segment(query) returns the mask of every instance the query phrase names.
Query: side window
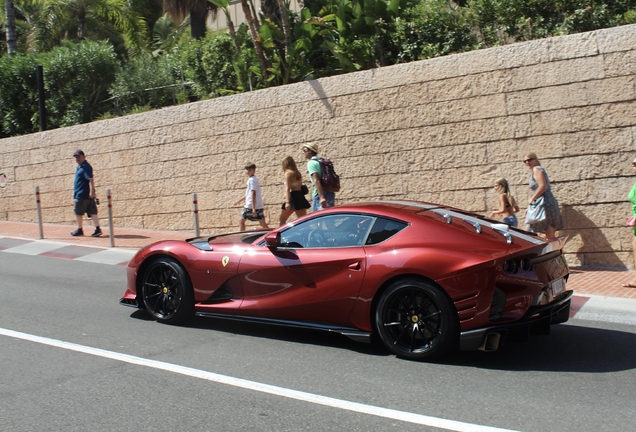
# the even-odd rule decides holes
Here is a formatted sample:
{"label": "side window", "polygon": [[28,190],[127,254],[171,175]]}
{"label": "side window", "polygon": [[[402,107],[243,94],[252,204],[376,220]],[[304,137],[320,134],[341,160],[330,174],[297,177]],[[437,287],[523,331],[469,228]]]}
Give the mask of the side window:
{"label": "side window", "polygon": [[289,228],[281,232],[281,247],[300,248],[331,248],[361,246],[363,245],[375,218],[367,215],[349,214],[334,214],[314,218]]}
{"label": "side window", "polygon": [[404,222],[391,219],[381,218],[377,218],[366,241],[365,245],[371,245],[378,244],[388,239],[396,234],[409,225]]}

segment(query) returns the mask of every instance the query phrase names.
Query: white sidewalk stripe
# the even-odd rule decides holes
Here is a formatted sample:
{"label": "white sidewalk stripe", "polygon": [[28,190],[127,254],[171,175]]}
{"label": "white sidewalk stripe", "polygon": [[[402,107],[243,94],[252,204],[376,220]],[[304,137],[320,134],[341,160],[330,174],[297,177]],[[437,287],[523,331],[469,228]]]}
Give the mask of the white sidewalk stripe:
{"label": "white sidewalk stripe", "polygon": [[608,322],[631,325],[636,325],[636,299],[619,298],[599,296],[584,296],[589,298],[579,311],[575,314],[574,318],[583,320]]}
{"label": "white sidewalk stripe", "polygon": [[[38,255],[49,252],[53,252],[59,249],[71,246],[75,246],[92,249],[95,252],[87,252],[85,255],[70,259],[81,261],[112,265],[115,265],[127,262],[136,254],[137,250],[118,248],[107,249],[97,246],[41,240],[24,239],[30,242],[2,250],[0,252],[4,252],[31,255]],[[0,239],[7,238],[23,240],[15,237],[0,236]]]}
{"label": "white sidewalk stripe", "polygon": [[21,245],[3,250],[2,252],[23,254],[30,255],[38,255],[44,253],[67,246],[68,244],[59,242],[55,242],[43,240],[37,240],[32,242]]}
{"label": "white sidewalk stripe", "polygon": [[413,413],[374,406],[314,394],[261,383],[163,362],[76,344],[0,328],[0,335],[37,343],[136,365],[162,370],[248,390],[255,391],[315,404],[386,418],[453,431],[466,432],[484,432],[509,431],[509,430],[444,419]]}
{"label": "white sidewalk stripe", "polygon": [[93,253],[80,257],[74,259],[77,261],[81,261],[114,265],[129,261],[135,254],[137,252],[132,250],[114,249],[104,249],[106,250],[101,250],[95,253]]}

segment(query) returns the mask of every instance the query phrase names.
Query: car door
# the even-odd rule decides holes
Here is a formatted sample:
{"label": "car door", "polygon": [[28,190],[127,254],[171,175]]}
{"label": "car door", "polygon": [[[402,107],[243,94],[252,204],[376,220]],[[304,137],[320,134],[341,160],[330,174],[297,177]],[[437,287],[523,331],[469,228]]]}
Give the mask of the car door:
{"label": "car door", "polygon": [[271,248],[262,243],[251,247],[242,257],[238,270],[244,296],[240,309],[243,314],[279,319],[331,323],[346,325],[362,284],[366,269],[366,259],[363,245],[374,217],[366,215],[333,213],[318,216],[280,231],[279,247]]}

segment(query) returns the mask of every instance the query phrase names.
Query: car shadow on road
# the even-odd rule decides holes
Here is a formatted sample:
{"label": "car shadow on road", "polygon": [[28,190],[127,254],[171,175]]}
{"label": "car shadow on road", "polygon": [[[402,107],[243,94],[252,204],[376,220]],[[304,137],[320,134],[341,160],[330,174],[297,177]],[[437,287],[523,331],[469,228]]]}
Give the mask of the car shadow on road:
{"label": "car shadow on road", "polygon": [[526,342],[504,344],[497,352],[463,352],[448,359],[444,363],[460,366],[468,366],[487,369],[515,371],[568,372],[605,373],[636,369],[636,334],[619,331],[571,325],[552,326],[550,336],[533,336]]}
{"label": "car shadow on road", "polygon": [[[507,343],[494,352],[457,352],[434,361],[437,364],[443,365],[512,371],[568,372],[603,373],[636,369],[636,334],[626,332],[572,325],[564,325],[552,326],[550,336],[531,336],[528,341]],[[337,348],[372,356],[385,357],[393,355],[378,342],[370,343],[357,342],[339,334],[325,331],[227,320],[207,317],[196,317],[182,327],[186,327],[216,331],[240,335],[280,340],[300,344],[307,344]],[[154,320],[145,311],[139,310],[130,315],[135,319]]]}
{"label": "car shadow on road", "polygon": [[[368,355],[383,356],[392,355],[379,344],[356,342],[340,334],[321,330],[298,328],[269,324],[244,322],[208,317],[194,317],[191,321],[181,325],[185,327],[216,331],[240,335],[272,339],[301,344],[307,344],[344,349]],[[155,320],[149,314],[142,310],[137,310],[130,315],[132,318],[149,321]]]}

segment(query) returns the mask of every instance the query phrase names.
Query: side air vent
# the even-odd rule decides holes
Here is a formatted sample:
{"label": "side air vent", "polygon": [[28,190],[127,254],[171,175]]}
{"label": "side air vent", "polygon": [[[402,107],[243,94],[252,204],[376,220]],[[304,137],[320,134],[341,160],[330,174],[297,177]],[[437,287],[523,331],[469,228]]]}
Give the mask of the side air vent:
{"label": "side air vent", "polygon": [[489,321],[495,321],[500,318],[503,312],[505,306],[506,300],[506,296],[504,292],[499,288],[495,288],[493,294],[493,298],[491,304],[489,316]]}
{"label": "side air vent", "polygon": [[227,284],[224,284],[216,290],[209,299],[202,303],[208,304],[219,303],[231,300],[233,297],[233,293],[231,289]]}

